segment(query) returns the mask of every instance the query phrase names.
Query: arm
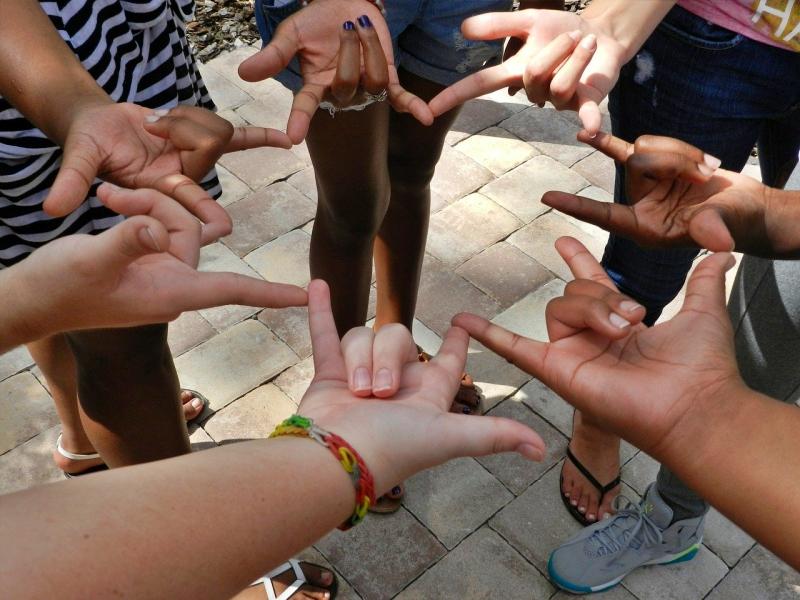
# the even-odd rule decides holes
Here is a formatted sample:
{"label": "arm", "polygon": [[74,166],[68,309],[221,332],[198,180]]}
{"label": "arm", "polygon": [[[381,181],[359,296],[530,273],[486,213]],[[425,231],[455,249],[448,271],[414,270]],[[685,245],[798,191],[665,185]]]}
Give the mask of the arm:
{"label": "arm", "polygon": [[[735,264],[729,253],[715,254],[703,260],[690,278],[683,308],[671,321],[648,328],[638,324],[644,311],[618,292],[600,265],[577,240],[562,237],[556,246],[578,279],[567,286],[564,297],[551,301],[546,310],[550,344],[521,338],[474,315],[461,315],[453,321],[482,343],[535,376],[600,425],[626,439],[665,464],[716,507],[795,568],[800,567],[800,547],[794,542],[800,534],[800,521],[775,520],[774,514],[795,514],[800,508],[797,496],[800,491],[800,438],[795,434],[800,424],[800,411],[747,389],[738,373],[733,346],[733,332],[725,306],[724,272]],[[609,320],[612,312],[630,323],[622,328]]]}
{"label": "arm", "polygon": [[[244,443],[149,464],[119,469],[0,497],[0,587],[13,597],[52,597],[101,598],[120,590],[131,597],[228,599],[256,579],[343,522],[354,510],[354,490],[350,478],[327,449],[307,439],[279,439]],[[344,439],[360,454],[374,477],[376,496],[416,472],[459,456],[515,451],[540,461],[544,443],[529,427],[507,419],[485,417],[480,419],[448,413],[449,404],[458,386],[466,358],[468,337],[462,329],[450,329],[439,353],[428,365],[418,362],[410,332],[382,351],[403,367],[398,391],[392,401],[357,397],[349,391],[345,355],[334,325],[327,286],[318,280],[309,286],[309,316],[316,375],[297,412]],[[33,565],[47,565],[47,577],[24,577]],[[185,490],[203,490],[186,511]],[[188,544],[203,549],[188,560],[184,551]],[[92,564],[92,577],[74,577]],[[196,514],[205,515],[203,527],[197,527]],[[366,327],[360,333],[373,346]]]}

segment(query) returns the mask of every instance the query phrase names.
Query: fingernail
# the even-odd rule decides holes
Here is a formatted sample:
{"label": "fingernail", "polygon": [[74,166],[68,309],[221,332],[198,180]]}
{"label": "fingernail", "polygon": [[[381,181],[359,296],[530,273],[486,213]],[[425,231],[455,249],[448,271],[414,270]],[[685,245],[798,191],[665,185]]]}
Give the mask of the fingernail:
{"label": "fingernail", "polygon": [[106,186],[109,191],[114,192],[118,191],[120,190],[119,186],[116,185],[112,183],[104,182],[103,186]]}
{"label": "fingernail", "polygon": [[597,39],[594,34],[590,34],[585,38],[581,41],[580,46],[585,49],[589,51],[594,51],[597,46]]}
{"label": "fingernail", "polygon": [[705,164],[713,170],[718,169],[721,165],[722,160],[718,158],[706,153],[704,156],[704,160]]}
{"label": "fingernail", "polygon": [[146,122],[150,123],[154,123],[158,121],[161,117],[161,116],[154,114],[153,115],[149,115],[145,117]]}
{"label": "fingernail", "polygon": [[369,371],[364,367],[360,367],[355,370],[354,376],[354,387],[356,391],[367,391],[371,389],[371,380]]}
{"label": "fingernail", "polygon": [[358,21],[359,25],[363,28],[370,28],[373,26],[371,21],[367,15],[363,15],[358,18]]}
{"label": "fingernail", "polygon": [[378,371],[375,376],[373,384],[373,390],[378,391],[384,391],[390,389],[392,386],[392,375],[390,369],[383,368]]}
{"label": "fingernail", "polygon": [[633,301],[625,300],[620,303],[620,308],[627,312],[633,312],[640,309],[644,308],[643,306]]}
{"label": "fingernail", "polygon": [[615,313],[611,313],[609,316],[609,320],[611,324],[618,328],[622,329],[630,326],[630,322]]}
{"label": "fingernail", "polygon": [[712,176],[715,170],[707,165],[708,164],[701,163],[697,165],[698,171],[700,171],[704,176],[708,177]]}
{"label": "fingernail", "polygon": [[530,460],[537,462],[541,462],[544,458],[544,454],[542,450],[530,444],[522,444],[517,448],[517,452],[524,457]]}
{"label": "fingernail", "polygon": [[191,401],[191,406],[195,409],[199,409],[203,406],[203,402],[200,399],[196,398]]}
{"label": "fingernail", "polygon": [[159,245],[152,231],[148,226],[139,231],[144,232],[145,236],[142,242],[148,247],[157,251],[158,252],[163,252]]}
{"label": "fingernail", "polygon": [[162,117],[168,115],[170,111],[170,109],[165,108],[161,108],[153,111],[154,114],[160,117]]}
{"label": "fingernail", "polygon": [[347,31],[351,31],[355,29],[355,24],[351,21],[346,21],[343,25],[344,30]]}
{"label": "fingernail", "polygon": [[581,31],[579,30],[574,30],[567,35],[575,41],[577,41],[581,39],[582,35]]}

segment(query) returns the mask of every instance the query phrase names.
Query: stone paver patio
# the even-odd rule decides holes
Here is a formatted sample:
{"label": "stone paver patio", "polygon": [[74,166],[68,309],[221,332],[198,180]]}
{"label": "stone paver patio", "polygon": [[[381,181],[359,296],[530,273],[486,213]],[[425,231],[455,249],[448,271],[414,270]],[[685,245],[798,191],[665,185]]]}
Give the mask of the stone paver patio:
{"label": "stone paver patio", "polygon": [[[341,598],[385,599],[565,598],[544,577],[548,552],[579,528],[558,499],[558,475],[570,432],[571,409],[547,387],[476,345],[467,366],[486,393],[490,414],[509,416],[533,426],[547,442],[550,454],[542,464],[532,464],[512,455],[458,460],[410,479],[404,507],[394,516],[375,517],[348,533],[334,532],[306,552],[307,556],[333,566],[343,580]],[[560,293],[569,275],[552,246],[557,236],[578,235],[599,257],[606,237],[601,231],[550,211],[538,201],[543,192],[554,188],[610,201],[613,184],[612,161],[575,141],[578,126],[573,116],[531,106],[522,96],[510,97],[503,92],[468,103],[450,135],[433,184],[433,213],[414,337],[428,350],[435,351],[453,313],[470,309],[526,335],[544,340],[543,309],[547,301]],[[183,386],[202,390],[212,401],[208,417],[190,438],[199,450],[232,440],[265,437],[280,420],[293,412],[312,374],[305,310],[264,311],[243,307],[227,307],[185,314],[171,327],[170,340]],[[266,149],[223,157],[219,170],[225,189],[223,200],[235,222],[235,234],[203,250],[202,269],[232,271],[303,285],[309,281],[308,249],[315,208],[314,178],[305,146],[290,151]],[[712,510],[702,551],[695,560],[678,566],[640,569],[607,595],[610,600],[800,599],[800,576],[722,516]],[[57,418],[42,379],[24,348],[0,356],[0,494],[61,478],[50,458],[57,433]],[[202,71],[223,116],[235,122],[282,128],[291,102],[290,94],[274,81],[250,84],[238,79],[235,66],[255,49],[245,46],[214,59]],[[627,445],[624,449],[624,493],[636,497],[655,476],[657,465],[650,457]]]}

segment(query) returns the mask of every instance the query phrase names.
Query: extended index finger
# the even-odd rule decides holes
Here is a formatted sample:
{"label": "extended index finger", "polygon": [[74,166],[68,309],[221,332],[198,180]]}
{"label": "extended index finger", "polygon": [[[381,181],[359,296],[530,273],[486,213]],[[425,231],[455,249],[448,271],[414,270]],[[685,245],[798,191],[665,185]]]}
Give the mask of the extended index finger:
{"label": "extended index finger", "polygon": [[439,116],[471,99],[511,86],[523,87],[522,79],[524,71],[524,64],[517,55],[502,64],[479,71],[465,78],[446,88],[430,101],[429,106],[435,117]]}
{"label": "extended index finger", "polygon": [[634,151],[634,145],[627,142],[608,133],[602,131],[593,136],[585,130],[581,130],[577,136],[578,140],[591,146],[618,162],[624,163],[627,159]]}
{"label": "extended index finger", "polygon": [[311,338],[315,371],[315,379],[325,379],[347,381],[347,374],[344,359],[342,355],[340,341],[332,312],[329,287],[323,280],[314,280],[309,284],[308,291],[309,329]]}
{"label": "extended index finger", "polygon": [[616,284],[608,277],[606,272],[597,260],[586,248],[583,244],[576,239],[571,237],[566,236],[558,239],[555,244],[557,250],[565,262],[576,279],[586,279],[594,281],[603,285],[617,292]]}

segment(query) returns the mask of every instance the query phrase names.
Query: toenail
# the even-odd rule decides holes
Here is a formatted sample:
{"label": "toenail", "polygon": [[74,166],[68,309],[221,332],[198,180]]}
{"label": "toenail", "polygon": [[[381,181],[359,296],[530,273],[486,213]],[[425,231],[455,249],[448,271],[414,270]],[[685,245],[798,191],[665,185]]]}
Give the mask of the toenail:
{"label": "toenail", "polygon": [[611,514],[607,512],[603,514],[603,519],[606,519],[611,517]]}
{"label": "toenail", "polygon": [[577,506],[577,500],[574,500],[574,499],[570,501],[571,505],[576,506]]}
{"label": "toenail", "polygon": [[326,585],[329,585],[333,580],[333,576],[331,572],[323,572],[321,577],[321,581]]}
{"label": "toenail", "polygon": [[391,494],[396,496],[400,494],[402,490],[401,489],[399,486],[395,486],[391,491]]}
{"label": "toenail", "polygon": [[587,520],[594,521],[595,519],[595,515],[593,514],[588,514],[587,516]]}
{"label": "toenail", "polygon": [[579,512],[584,513],[586,512],[586,508],[584,507],[579,507]]}
{"label": "toenail", "polygon": [[203,402],[200,399],[196,398],[191,401],[191,406],[195,409],[199,409],[203,406]]}
{"label": "toenail", "polygon": [[468,406],[464,406],[462,409],[462,413],[465,414],[471,414],[472,410]]}
{"label": "toenail", "polygon": [[570,492],[564,492],[564,496],[567,498],[571,497],[570,496]]}

